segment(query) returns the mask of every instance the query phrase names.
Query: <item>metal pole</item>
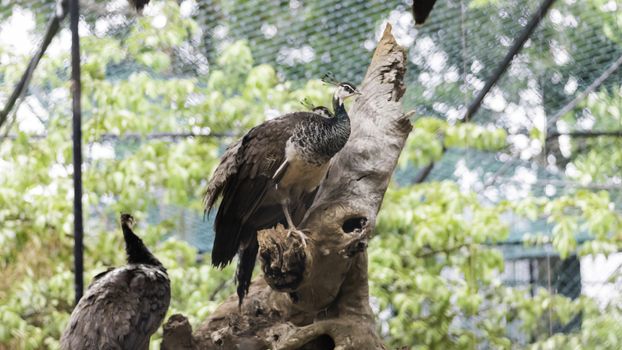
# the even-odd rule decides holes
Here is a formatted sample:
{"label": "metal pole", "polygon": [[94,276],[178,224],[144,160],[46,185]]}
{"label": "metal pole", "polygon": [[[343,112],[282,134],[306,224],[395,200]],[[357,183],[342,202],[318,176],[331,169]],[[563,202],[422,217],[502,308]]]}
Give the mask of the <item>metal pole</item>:
{"label": "metal pole", "polygon": [[7,101],[3,110],[0,110],[0,128],[8,120],[9,114],[16,104],[19,99],[21,99],[26,92],[31,78],[38,64],[52,40],[59,30],[61,21],[63,20],[66,14],[66,10],[65,3],[61,3],[59,7],[48,23],[46,32],[40,45],[36,52],[31,59],[26,69],[11,95]]}
{"label": "metal pole", "polygon": [[71,74],[72,84],[73,102],[72,106],[73,110],[73,170],[74,192],[74,258],[75,280],[75,302],[78,303],[83,294],[83,224],[82,201],[82,175],[81,171],[82,161],[81,141],[82,137],[81,132],[81,89],[80,66],[80,51],[78,25],[79,23],[79,0],[69,0],[70,4],[70,27],[72,36],[71,57],[71,62],[72,70]]}
{"label": "metal pole", "polygon": [[[502,75],[507,69],[516,54],[521,50],[525,43],[533,33],[535,29],[551,7],[555,0],[544,0],[533,15],[525,28],[514,41],[512,46],[509,50],[504,58],[499,64],[491,76],[486,82],[485,86],[478,94],[473,101],[468,107],[463,119],[459,122],[469,122],[473,116],[479,109],[483,100]],[[414,183],[421,183],[425,181],[433,169],[435,164],[433,161],[415,175]],[[446,148],[443,148],[442,154],[446,153]]]}
{"label": "metal pole", "polygon": [[555,1],[556,0],[544,0],[531,18],[527,25],[516,39],[504,58],[487,81],[483,89],[478,94],[475,99],[468,108],[463,120],[467,123],[478,110],[484,98],[506,70],[516,54],[520,51],[525,43],[531,36],[537,26]]}
{"label": "metal pole", "polygon": [[599,87],[614,73],[622,66],[622,54],[618,59],[611,64],[608,68],[604,70],[602,74],[596,79],[584,90],[580,93],[576,95],[574,99],[564,106],[557,112],[551,117],[547,123],[547,131],[560,118],[567,113],[571,111],[585,98]]}

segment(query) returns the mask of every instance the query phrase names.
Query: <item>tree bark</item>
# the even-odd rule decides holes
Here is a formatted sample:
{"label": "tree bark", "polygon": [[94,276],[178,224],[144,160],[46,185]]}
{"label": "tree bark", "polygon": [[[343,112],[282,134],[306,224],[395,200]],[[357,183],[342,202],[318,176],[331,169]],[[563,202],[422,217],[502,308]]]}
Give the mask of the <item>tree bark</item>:
{"label": "tree bark", "polygon": [[[217,309],[191,336],[183,317],[176,315],[165,325],[164,344],[185,344],[184,348],[207,349],[376,349],[384,347],[377,333],[369,301],[366,248],[376,222],[376,217],[397,161],[411,128],[409,116],[402,113],[401,98],[404,94],[405,52],[396,42],[391,33],[392,26],[388,25],[376,49],[360,89],[362,93],[349,111],[352,127],[350,139],[344,148],[334,157],[326,178],[320,186],[315,197],[298,226],[304,229],[309,238],[305,247],[297,240],[287,239],[287,231],[281,226],[258,232],[259,252],[263,276],[254,281],[242,307],[238,308],[236,296],[232,296]],[[176,326],[184,327],[183,331],[177,331]]]}

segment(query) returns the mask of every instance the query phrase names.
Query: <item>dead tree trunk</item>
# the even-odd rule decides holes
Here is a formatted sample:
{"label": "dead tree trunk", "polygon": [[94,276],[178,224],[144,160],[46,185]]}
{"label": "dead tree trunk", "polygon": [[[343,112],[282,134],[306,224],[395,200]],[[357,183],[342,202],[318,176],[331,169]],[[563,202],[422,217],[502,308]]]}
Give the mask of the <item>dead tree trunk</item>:
{"label": "dead tree trunk", "polygon": [[286,230],[281,226],[259,232],[260,258],[264,276],[254,281],[242,308],[238,309],[237,296],[232,296],[191,335],[189,326],[180,316],[172,317],[165,326],[163,349],[375,349],[384,348],[378,336],[369,302],[366,247],[373,230],[382,200],[400,153],[411,128],[408,116],[402,113],[400,100],[404,92],[405,52],[395,41],[388,25],[379,43],[360,89],[363,93],[355,102],[349,113],[352,126],[350,139],[344,148],[333,160],[328,174],[298,227],[306,231],[310,239],[305,248],[294,240],[286,239]]}

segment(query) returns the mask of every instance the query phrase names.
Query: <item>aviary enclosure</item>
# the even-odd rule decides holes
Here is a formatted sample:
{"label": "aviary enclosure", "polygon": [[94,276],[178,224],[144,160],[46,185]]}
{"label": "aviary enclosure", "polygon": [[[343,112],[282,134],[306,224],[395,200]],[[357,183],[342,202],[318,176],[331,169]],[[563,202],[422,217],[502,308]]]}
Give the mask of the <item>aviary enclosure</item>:
{"label": "aviary enclosure", "polygon": [[[621,275],[622,215],[622,3],[618,0],[437,0],[424,24],[412,1],[290,1],[164,0],[129,4],[126,0],[78,1],[17,0],[0,2],[0,349],[98,348],[94,339],[108,338],[110,348],[197,349],[619,349],[622,345]],[[326,163],[316,188],[286,203],[294,222],[287,221],[276,188],[310,176],[312,168],[297,168],[296,152],[285,151],[285,137],[274,156],[269,146],[246,147],[254,142],[298,134],[287,127],[267,127],[257,138],[249,130],[258,125],[279,125],[280,116],[300,111],[332,123],[338,116],[340,82],[357,90],[343,104],[348,120],[348,140]],[[210,213],[204,213],[203,197],[210,184],[223,187],[223,193],[252,193],[228,205],[234,213],[250,205],[251,211],[235,218],[252,232],[250,240],[226,241],[246,252],[257,242],[255,269],[237,269],[237,258],[221,269],[211,265],[219,228],[219,199]],[[252,175],[246,187],[213,176],[221,161],[227,178],[256,171],[276,157],[286,175],[266,178],[264,188]],[[240,271],[252,272],[253,282],[240,305]],[[276,215],[273,223],[257,223],[269,213]],[[317,135],[305,130],[301,144]],[[417,9],[428,2],[415,0]]]}

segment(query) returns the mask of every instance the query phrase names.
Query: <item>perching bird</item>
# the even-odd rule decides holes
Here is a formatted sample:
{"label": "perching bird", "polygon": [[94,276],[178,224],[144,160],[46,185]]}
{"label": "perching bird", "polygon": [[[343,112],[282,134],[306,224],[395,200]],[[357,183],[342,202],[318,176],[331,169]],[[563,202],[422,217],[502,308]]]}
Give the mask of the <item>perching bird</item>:
{"label": "perching bird", "polygon": [[316,106],[308,99],[306,98],[301,101],[302,105],[312,112],[320,115],[326,118],[331,118],[334,116],[332,112],[326,107],[322,106]]}
{"label": "perching bird", "polygon": [[305,195],[315,190],[325,176],[331,159],[346,143],[350,134],[350,121],[344,105],[345,99],[361,93],[351,84],[331,82],[337,86],[333,97],[334,117],[330,118],[311,112],[295,112],[265,122],[253,128],[240,140],[230,146],[223,156],[208,185],[205,197],[205,208],[207,213],[213,208],[218,197],[223,196],[215,220],[215,239],[212,251],[212,264],[219,267],[227,265],[237,253],[239,257],[236,279],[240,306],[249,287],[258,250],[256,231],[269,228],[285,220],[291,233],[295,233],[304,243],[305,235],[296,229],[290,214],[289,204],[297,202]]}
{"label": "perching bird", "polygon": [[425,22],[432,10],[435,4],[436,0],[413,0],[413,4],[412,9],[416,25],[421,25]]}
{"label": "perching bird", "polygon": [[170,300],[170,282],[166,270],[157,258],[151,254],[140,238],[133,233],[132,228],[135,220],[128,214],[121,214],[121,225],[125,241],[128,264],[122,267],[109,269],[95,276],[87,291],[73,311],[68,324],[61,338],[61,350],[108,349],[128,350],[133,349],[148,349],[151,335],[157,331],[168,309]]}

